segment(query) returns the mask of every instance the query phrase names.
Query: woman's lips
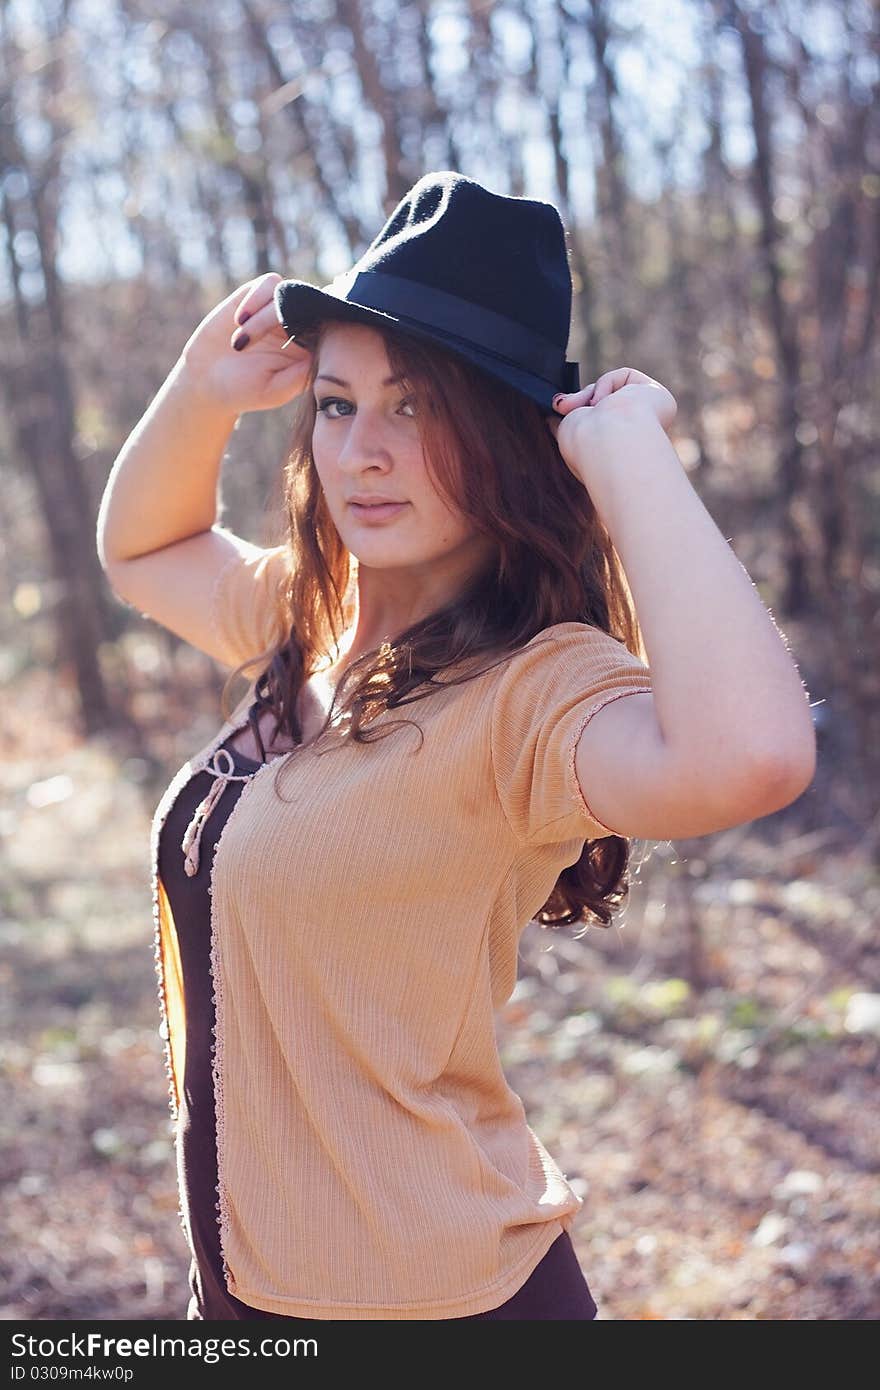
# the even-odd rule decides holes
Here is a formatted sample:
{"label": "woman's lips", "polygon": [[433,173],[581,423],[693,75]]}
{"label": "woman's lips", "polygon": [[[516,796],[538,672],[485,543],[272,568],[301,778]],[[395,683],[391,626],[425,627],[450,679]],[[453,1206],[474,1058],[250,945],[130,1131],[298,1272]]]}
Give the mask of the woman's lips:
{"label": "woman's lips", "polygon": [[407,506],[409,502],[376,504],[369,506],[352,502],[349,505],[356,516],[367,521],[378,521],[392,518],[400,513]]}

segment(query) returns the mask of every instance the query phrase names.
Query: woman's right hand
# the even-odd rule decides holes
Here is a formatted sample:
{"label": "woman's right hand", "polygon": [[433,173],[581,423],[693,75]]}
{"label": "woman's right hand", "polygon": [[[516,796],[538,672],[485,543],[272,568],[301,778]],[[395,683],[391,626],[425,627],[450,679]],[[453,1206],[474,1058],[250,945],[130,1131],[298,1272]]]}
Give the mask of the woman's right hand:
{"label": "woman's right hand", "polygon": [[[181,354],[180,367],[198,386],[200,392],[216,397],[219,406],[233,414],[277,408],[295,398],[304,388],[313,354],[292,341],[282,349],[289,336],[277,319],[273,299],[275,287],[283,278],[276,272],[269,272],[241,285],[209,312],[189,338]],[[250,342],[241,350],[234,349],[231,343],[246,333]],[[242,313],[248,314],[245,325],[239,327]]]}

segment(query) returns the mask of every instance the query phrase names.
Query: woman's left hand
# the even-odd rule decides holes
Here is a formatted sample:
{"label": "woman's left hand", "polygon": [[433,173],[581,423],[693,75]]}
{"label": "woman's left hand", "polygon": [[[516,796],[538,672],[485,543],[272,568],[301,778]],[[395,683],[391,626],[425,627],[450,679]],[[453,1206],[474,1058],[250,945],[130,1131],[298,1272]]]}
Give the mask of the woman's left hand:
{"label": "woman's left hand", "polygon": [[554,398],[555,415],[546,416],[548,427],[555,438],[565,462],[572,468],[586,445],[591,431],[609,419],[612,411],[629,414],[633,406],[637,411],[646,409],[654,414],[664,430],[668,430],[677,413],[677,403],[671,392],[658,381],[633,368],[621,367],[605,373],[592,383],[576,392]]}

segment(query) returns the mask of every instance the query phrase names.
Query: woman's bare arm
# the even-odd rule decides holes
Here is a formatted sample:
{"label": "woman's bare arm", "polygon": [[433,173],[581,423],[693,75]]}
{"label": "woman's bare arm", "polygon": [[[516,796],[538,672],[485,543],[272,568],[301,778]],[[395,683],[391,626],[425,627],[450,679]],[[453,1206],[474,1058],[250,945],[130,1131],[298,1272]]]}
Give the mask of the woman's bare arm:
{"label": "woman's bare arm", "polygon": [[125,563],[211,529],[217,518],[217,489],[222,457],[239,416],[223,406],[212,392],[204,390],[182,359],[177,362],[115,460],[102,498],[97,525],[97,546],[100,559],[113,587],[123,583]]}

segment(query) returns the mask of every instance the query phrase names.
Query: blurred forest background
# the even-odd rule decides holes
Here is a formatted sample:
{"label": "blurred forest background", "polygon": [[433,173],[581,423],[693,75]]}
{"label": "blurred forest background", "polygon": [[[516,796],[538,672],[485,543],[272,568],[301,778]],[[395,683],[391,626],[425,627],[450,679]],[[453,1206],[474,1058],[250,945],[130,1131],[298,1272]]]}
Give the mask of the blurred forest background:
{"label": "blurred forest background", "polygon": [[[526,928],[518,989],[498,1020],[504,1063],[532,1123],[586,1202],[571,1234],[604,1318],[877,1318],[880,998],[879,992],[880,504],[877,325],[880,294],[880,11],[867,0],[296,0],[213,0],[0,0],[0,535],[2,1075],[2,1317],[183,1319],[188,1295],[156,994],[148,865],[149,818],[173,771],[219,727],[223,669],[114,598],[97,559],[96,510],[113,461],[203,314],[241,282],[268,270],[324,283],[359,256],[406,188],[428,169],[456,168],[500,191],[552,199],[568,227],[576,295],[570,348],[585,381],[625,363],[663,380],[680,402],[671,437],[692,481],[786,635],[811,697],[821,753],[815,784],[785,812],[710,837],[634,848],[627,910],[609,931]],[[258,543],[274,537],[289,410],[245,416],[229,440],[219,519]]]}

